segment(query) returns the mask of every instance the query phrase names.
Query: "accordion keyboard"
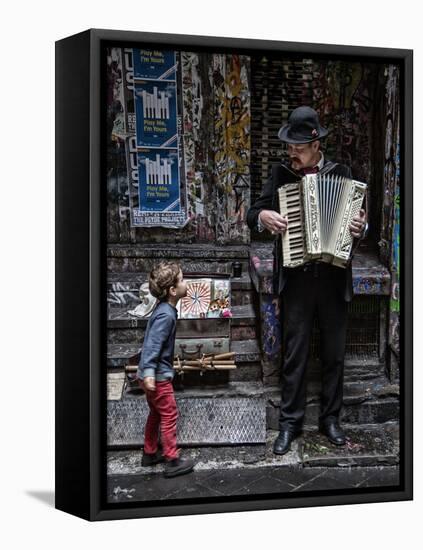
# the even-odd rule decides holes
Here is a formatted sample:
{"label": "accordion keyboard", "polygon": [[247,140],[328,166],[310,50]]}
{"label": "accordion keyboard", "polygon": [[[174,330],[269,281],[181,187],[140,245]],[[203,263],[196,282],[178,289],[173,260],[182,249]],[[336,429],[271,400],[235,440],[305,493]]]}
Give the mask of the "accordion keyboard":
{"label": "accordion keyboard", "polygon": [[368,184],[340,176],[331,174],[311,174],[303,177],[300,182],[285,184],[278,188],[280,214],[288,219],[288,226],[286,231],[282,236],[283,265],[287,267],[295,267],[316,259],[345,269],[350,258],[352,239],[349,228],[352,219],[359,211],[362,206]]}
{"label": "accordion keyboard", "polygon": [[293,267],[300,265],[304,262],[304,257],[306,252],[305,247],[305,237],[303,224],[301,202],[300,189],[298,184],[287,184],[279,188],[280,208],[280,214],[287,217],[288,223],[287,229],[282,236],[283,262],[284,266]]}

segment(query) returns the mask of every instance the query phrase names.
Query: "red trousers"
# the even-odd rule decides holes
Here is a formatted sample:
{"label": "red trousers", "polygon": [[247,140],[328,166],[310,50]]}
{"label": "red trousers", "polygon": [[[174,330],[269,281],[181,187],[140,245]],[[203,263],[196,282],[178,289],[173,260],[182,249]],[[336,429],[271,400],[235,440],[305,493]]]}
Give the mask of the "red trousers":
{"label": "red trousers", "polygon": [[179,457],[179,451],[176,444],[176,424],[178,413],[172,382],[171,380],[159,381],[155,382],[156,388],[154,392],[146,389],[142,380],[138,379],[141,387],[145,392],[150,411],[145,425],[144,444],[144,452],[147,454],[153,454],[158,450],[159,430],[160,429],[162,449],[162,453],[166,460],[170,460]]}

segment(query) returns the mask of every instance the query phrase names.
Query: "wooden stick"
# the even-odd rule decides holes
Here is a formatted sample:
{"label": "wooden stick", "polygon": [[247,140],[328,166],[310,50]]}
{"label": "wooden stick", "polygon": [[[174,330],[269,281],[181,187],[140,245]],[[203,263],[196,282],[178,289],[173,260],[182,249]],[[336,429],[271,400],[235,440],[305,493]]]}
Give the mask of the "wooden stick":
{"label": "wooden stick", "polygon": [[227,352],[229,353],[224,353],[215,355],[214,358],[215,359],[219,360],[220,359],[229,359],[233,357],[235,357],[235,352]]}
{"label": "wooden stick", "polygon": [[208,367],[204,370],[232,370],[237,368],[235,364],[228,364],[224,365],[217,365],[212,367]]}
{"label": "wooden stick", "polygon": [[188,366],[192,366],[209,367],[216,365],[235,365],[235,362],[231,361],[208,362],[207,363],[203,362],[189,361],[184,361],[178,362],[174,361],[173,365],[178,365],[183,364]]}
{"label": "wooden stick", "polygon": [[226,364],[235,363],[235,361],[229,359],[223,360],[217,360],[211,359],[213,360],[204,360],[203,363],[206,364]]}
{"label": "wooden stick", "polygon": [[[217,370],[227,368],[229,369],[236,368],[236,364],[231,362],[224,363],[224,362],[216,364],[205,364],[190,362],[182,361],[179,366],[178,363],[174,363],[174,369],[182,368],[180,366],[184,367],[188,367],[192,368],[196,370],[201,369],[201,368],[210,370],[217,369]],[[138,369],[138,367],[133,365],[125,365],[125,371],[129,373],[136,372]]]}
{"label": "wooden stick", "polygon": [[182,364],[189,366],[193,366],[210,367],[214,365],[235,365],[235,362],[227,360],[228,361],[209,362],[205,363],[207,362],[193,361],[186,360],[178,362],[174,361],[173,365]]}
{"label": "wooden stick", "polygon": [[177,371],[182,370],[201,370],[197,367],[189,366],[183,366],[183,365],[179,367],[175,367],[173,368]]}
{"label": "wooden stick", "polygon": [[[204,363],[192,361],[181,361],[180,363],[174,362],[174,369],[177,370],[185,369],[188,370],[232,370],[237,368],[235,363],[230,361],[224,362],[224,361],[209,363]],[[125,371],[129,373],[138,371],[138,365],[125,365]]]}
{"label": "wooden stick", "polygon": [[[209,365],[216,364],[214,365],[225,364],[235,364],[235,362],[233,361],[228,360],[214,361],[210,361],[190,360],[183,360],[182,363],[186,365],[194,366]],[[177,364],[176,360],[175,362],[174,360],[174,364]]]}
{"label": "wooden stick", "polygon": [[218,360],[221,359],[229,359],[235,356],[235,352],[226,352],[228,353],[216,354],[205,354],[204,357],[206,359],[213,358]]}
{"label": "wooden stick", "polygon": [[174,367],[175,370],[201,370],[205,371],[222,370],[233,370],[237,368],[236,365],[220,365],[213,368],[208,367],[204,368],[197,366],[189,366],[183,365],[180,367]]}

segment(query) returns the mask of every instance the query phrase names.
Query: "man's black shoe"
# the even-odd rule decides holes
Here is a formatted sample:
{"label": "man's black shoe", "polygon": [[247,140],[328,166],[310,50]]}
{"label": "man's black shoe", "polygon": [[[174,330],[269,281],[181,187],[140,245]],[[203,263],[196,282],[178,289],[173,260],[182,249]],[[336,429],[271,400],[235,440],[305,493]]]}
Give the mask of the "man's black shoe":
{"label": "man's black shoe", "polygon": [[300,435],[302,430],[291,427],[288,427],[281,430],[279,434],[274,443],[273,450],[274,454],[282,455],[286,453],[290,450],[290,443],[299,435]]}
{"label": "man's black shoe", "polygon": [[338,420],[331,420],[333,421],[319,422],[319,431],[327,436],[328,440],[332,443],[336,445],[344,445],[346,442],[346,436],[343,430],[339,425]]}
{"label": "man's black shoe", "polygon": [[193,460],[189,459],[184,459],[179,457],[165,462],[164,477],[168,478],[189,473],[193,470],[195,464]]}
{"label": "man's black shoe", "polygon": [[164,462],[164,458],[160,450],[157,450],[156,453],[152,454],[143,453],[142,459],[141,461],[141,465],[145,467],[148,466],[152,466],[159,463]]}

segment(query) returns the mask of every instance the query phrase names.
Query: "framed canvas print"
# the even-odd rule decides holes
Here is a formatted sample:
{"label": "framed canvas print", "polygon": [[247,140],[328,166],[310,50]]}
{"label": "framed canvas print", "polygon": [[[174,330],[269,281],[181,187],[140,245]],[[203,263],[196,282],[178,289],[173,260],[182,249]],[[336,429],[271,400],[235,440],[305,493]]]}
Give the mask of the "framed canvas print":
{"label": "framed canvas print", "polygon": [[92,29],[56,42],[56,508],[89,520],[99,520],[403,500],[412,499],[412,51],[404,50]]}

